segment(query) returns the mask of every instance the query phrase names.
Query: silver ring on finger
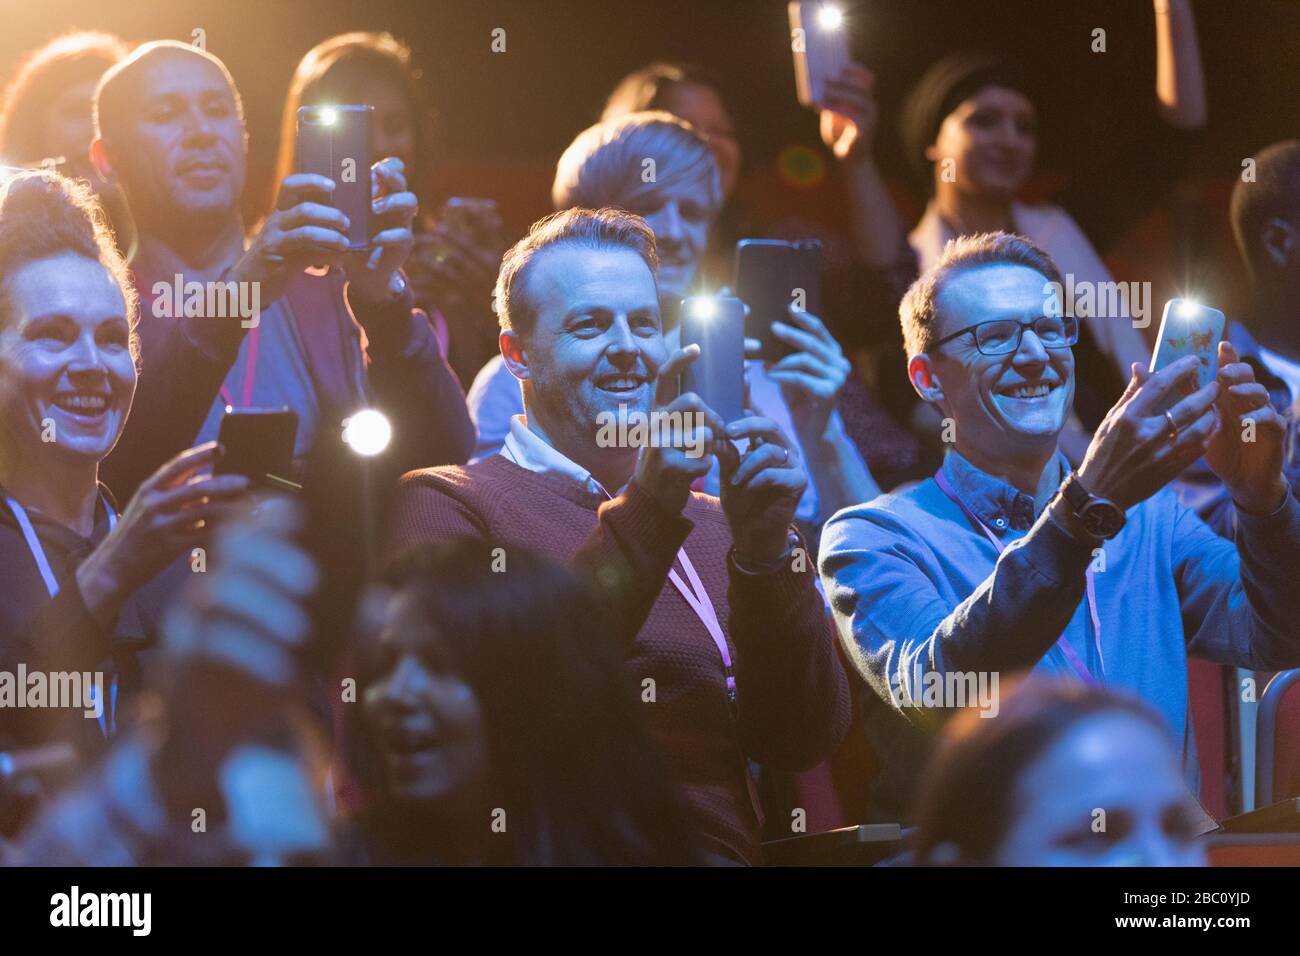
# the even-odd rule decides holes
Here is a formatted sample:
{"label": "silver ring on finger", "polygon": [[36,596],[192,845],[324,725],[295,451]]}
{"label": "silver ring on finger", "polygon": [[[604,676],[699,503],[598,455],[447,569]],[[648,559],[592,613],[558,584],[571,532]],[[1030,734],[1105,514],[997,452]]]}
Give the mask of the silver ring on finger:
{"label": "silver ring on finger", "polygon": [[1168,440],[1172,443],[1175,442],[1180,432],[1180,429],[1169,410],[1165,410],[1164,415],[1170,426],[1171,431],[1168,436]]}

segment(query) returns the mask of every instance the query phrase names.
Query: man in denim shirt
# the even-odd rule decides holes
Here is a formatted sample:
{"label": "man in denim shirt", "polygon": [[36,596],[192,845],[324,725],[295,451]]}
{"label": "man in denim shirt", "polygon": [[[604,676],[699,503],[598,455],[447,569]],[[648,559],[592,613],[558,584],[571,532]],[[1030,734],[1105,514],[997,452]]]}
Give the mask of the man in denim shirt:
{"label": "man in denim shirt", "polygon": [[[1188,652],[1222,663],[1268,670],[1300,665],[1300,589],[1293,578],[1300,561],[1300,511],[1282,471],[1284,423],[1231,345],[1220,344],[1218,380],[1196,390],[1196,358],[1190,356],[1153,375],[1135,365],[1126,393],[1103,421],[1075,475],[1056,446],[1073,401],[1076,322],[1059,308],[1060,275],[1051,258],[1027,240],[998,232],[954,240],[934,267],[910,289],[900,308],[911,381],[922,398],[940,407],[955,445],[934,480],[839,512],[824,528],[820,569],[844,648],[870,690],[864,704],[867,729],[881,763],[868,812],[873,819],[905,819],[915,779],[929,747],[929,729],[980,690],[978,704],[987,717],[996,715],[997,678],[1017,671],[1102,684],[1139,695],[1162,714],[1183,745],[1190,782],[1197,776],[1186,689]],[[1219,537],[1164,486],[1202,455],[1233,496],[1237,520],[1236,543]],[[1254,422],[1254,442],[1242,441],[1248,419]]]}

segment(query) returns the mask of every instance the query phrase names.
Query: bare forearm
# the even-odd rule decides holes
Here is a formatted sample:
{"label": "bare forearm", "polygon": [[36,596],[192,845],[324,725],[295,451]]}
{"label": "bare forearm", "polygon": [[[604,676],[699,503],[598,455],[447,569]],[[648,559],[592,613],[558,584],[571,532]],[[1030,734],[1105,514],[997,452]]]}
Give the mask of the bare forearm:
{"label": "bare forearm", "polygon": [[863,263],[877,269],[893,265],[904,239],[904,227],[873,158],[869,156],[859,160],[844,163],[842,167],[850,202],[851,217],[856,249]]}
{"label": "bare forearm", "polygon": [[1156,91],[1163,119],[1172,126],[1185,129],[1196,129],[1205,126],[1207,111],[1204,76],[1192,9],[1189,0],[1154,0],[1157,50]]}

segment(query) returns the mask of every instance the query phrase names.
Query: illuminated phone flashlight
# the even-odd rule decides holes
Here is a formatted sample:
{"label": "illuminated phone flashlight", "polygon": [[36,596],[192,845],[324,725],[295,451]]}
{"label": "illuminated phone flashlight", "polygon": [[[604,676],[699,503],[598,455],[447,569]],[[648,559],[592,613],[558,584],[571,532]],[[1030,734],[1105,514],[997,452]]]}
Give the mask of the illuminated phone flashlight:
{"label": "illuminated phone flashlight", "polygon": [[1189,299],[1185,299],[1177,306],[1177,313],[1180,318],[1192,318],[1200,312],[1202,307],[1199,302]]}
{"label": "illuminated phone flashlight", "polygon": [[692,317],[704,320],[710,320],[717,316],[717,303],[715,299],[711,297],[699,297],[691,300],[690,311]]}
{"label": "illuminated phone flashlight", "polygon": [[392,436],[392,428],[388,419],[378,411],[371,408],[356,413],[344,421],[342,438],[352,451],[361,456],[370,457],[380,454],[388,447]]}
{"label": "illuminated phone flashlight", "polygon": [[829,31],[839,29],[843,21],[843,15],[840,9],[836,6],[829,4],[823,4],[818,11],[817,17],[819,25],[822,29]]}
{"label": "illuminated phone flashlight", "polygon": [[319,123],[326,126],[333,126],[337,122],[338,116],[338,111],[332,107],[324,107],[319,109],[316,115]]}

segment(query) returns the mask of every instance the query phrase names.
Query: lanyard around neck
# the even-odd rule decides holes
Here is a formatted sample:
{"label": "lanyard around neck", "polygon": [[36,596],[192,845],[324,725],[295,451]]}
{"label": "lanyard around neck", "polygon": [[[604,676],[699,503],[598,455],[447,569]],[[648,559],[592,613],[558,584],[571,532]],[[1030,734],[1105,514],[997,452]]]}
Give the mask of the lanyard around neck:
{"label": "lanyard around neck", "polygon": [[[30,553],[42,578],[51,599],[56,598],[60,591],[59,583],[53,572],[44,548],[37,535],[24,507],[13,496],[6,495],[6,503],[18,524]],[[109,698],[98,719],[101,731],[108,738],[115,730],[115,714],[118,691],[118,676],[115,672],[111,677]],[[99,498],[105,508],[110,532],[117,524],[117,515],[102,493]]]}
{"label": "lanyard around neck", "polygon": [[[669,570],[669,579],[705,627],[720,655],[723,666],[728,701],[734,712],[737,699],[736,681],[731,654],[715,608],[709,595],[685,550],[682,546],[676,556],[685,573],[685,581],[674,568]],[[614,496],[592,476],[588,475],[588,482],[610,501]],[[520,463],[507,444],[502,447],[502,455],[522,467],[529,467]]]}
{"label": "lanyard around neck", "polygon": [[[966,518],[989,539],[1000,556],[1006,546],[958,496],[941,467],[934,476],[938,487],[962,511]],[[1105,678],[1105,667],[1101,644],[1101,624],[1097,606],[1093,569],[1090,563],[1085,575],[1087,602],[1092,626],[1094,647],[1096,651],[1103,682]],[[1088,669],[1063,634],[1054,646],[1060,649],[1070,665],[1086,684],[1095,685],[1101,683]]]}
{"label": "lanyard around neck", "polygon": [[[17,522],[51,599],[58,595],[60,588],[44,549],[26,511],[20,503],[11,496],[6,495],[6,503]],[[101,493],[100,499],[106,511],[110,531],[116,526],[117,515]]]}
{"label": "lanyard around neck", "polygon": [[256,379],[261,325],[251,328],[247,335],[247,342],[244,365],[244,377],[241,390],[241,403],[237,405],[234,401],[232,394],[224,381],[219,390],[222,399],[226,405],[238,408],[253,408],[253,396],[254,384]]}

